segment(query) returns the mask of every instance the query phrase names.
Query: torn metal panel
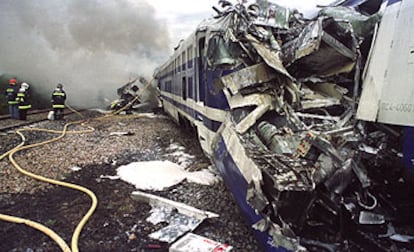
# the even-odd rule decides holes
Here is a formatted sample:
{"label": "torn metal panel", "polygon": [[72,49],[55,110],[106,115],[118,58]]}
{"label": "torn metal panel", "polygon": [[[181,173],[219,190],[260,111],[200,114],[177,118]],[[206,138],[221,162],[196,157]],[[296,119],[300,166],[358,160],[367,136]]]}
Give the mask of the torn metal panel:
{"label": "torn metal panel", "polygon": [[190,206],[154,195],[149,194],[138,191],[133,191],[131,197],[135,200],[147,203],[152,206],[151,214],[146,221],[156,224],[163,222],[167,222],[169,225],[157,231],[150,234],[150,237],[161,241],[171,243],[186,233],[192,231],[207,218],[216,218],[220,215],[207,211],[200,210]]}
{"label": "torn metal panel", "polygon": [[135,200],[148,203],[148,204],[155,205],[171,207],[173,207],[179,211],[177,212],[187,215],[200,219],[207,218],[215,218],[219,217],[219,215],[208,211],[199,210],[199,209],[189,206],[185,204],[166,199],[155,195],[144,193],[139,191],[136,191],[132,192],[131,197]]}
{"label": "torn metal panel", "polygon": [[[340,73],[344,71],[349,71],[349,68],[343,68],[349,65],[354,65],[357,57],[355,38],[350,30],[342,28],[338,23],[331,18],[327,18],[321,17],[315,21],[311,22],[301,33],[297,38],[285,44],[282,48],[284,57],[284,61],[288,66],[289,71],[296,73],[300,77],[309,76],[312,74],[322,76],[328,76]],[[341,34],[340,38],[337,33]]]}
{"label": "torn metal panel", "polygon": [[231,92],[234,95],[238,93],[240,89],[241,89],[255,85],[268,82],[275,78],[276,74],[272,71],[270,71],[268,67],[264,63],[260,63],[255,65],[244,68],[238,71],[222,77],[220,79],[224,86],[228,88]]}
{"label": "torn metal panel", "polygon": [[319,13],[320,16],[325,16],[332,17],[336,20],[346,20],[350,22],[354,31],[356,36],[363,38],[372,35],[375,25],[380,21],[382,13],[377,12],[372,15],[368,16],[361,13],[349,7],[340,6],[336,7],[331,7],[323,8]]}
{"label": "torn metal panel", "polygon": [[161,223],[168,223],[168,225],[150,234],[149,237],[163,242],[172,243],[178,238],[187,233],[193,231],[196,227],[200,225],[203,220],[192,217],[187,215],[181,214],[176,212],[174,208],[156,207],[151,210],[151,215],[147,219],[147,221],[155,225]]}
{"label": "torn metal panel", "polygon": [[225,94],[229,104],[232,109],[240,107],[251,106],[256,106],[256,108],[237,123],[236,127],[236,131],[240,133],[245,133],[256,121],[259,118],[269,110],[273,108],[273,98],[269,95],[260,95],[252,94],[254,95],[243,96],[238,93],[236,95],[232,95],[225,88],[224,93]]}
{"label": "torn metal panel", "polygon": [[231,95],[230,93],[227,89],[223,89],[223,93],[224,92],[229,103],[230,108],[233,109],[250,106],[254,105],[257,106],[261,104],[271,104],[273,101],[273,97],[269,94],[253,94],[247,95],[245,96],[240,94],[240,93],[236,95]]}
{"label": "torn metal panel", "polygon": [[251,126],[255,124],[258,119],[262,116],[271,108],[271,104],[269,103],[265,103],[259,105],[240,122],[236,125],[236,131],[241,134],[246,132]]}
{"label": "torn metal panel", "polygon": [[266,63],[267,65],[271,67],[278,72],[289,78],[293,80],[294,79],[285,68],[280,57],[280,55],[278,51],[271,50],[261,43],[254,37],[250,34],[246,34],[246,39],[248,39],[251,44],[257,51],[257,52],[262,58]]}

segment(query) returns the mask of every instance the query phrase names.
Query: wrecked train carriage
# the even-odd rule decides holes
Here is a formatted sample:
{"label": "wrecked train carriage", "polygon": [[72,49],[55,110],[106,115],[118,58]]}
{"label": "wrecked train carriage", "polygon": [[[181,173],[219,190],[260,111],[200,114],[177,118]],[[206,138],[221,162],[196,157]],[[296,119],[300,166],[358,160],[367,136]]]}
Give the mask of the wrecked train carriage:
{"label": "wrecked train carriage", "polygon": [[[262,14],[271,12],[261,9],[259,5],[245,6],[226,3],[216,18],[205,22],[186,40],[181,42],[170,59],[156,74],[160,87],[164,108],[176,121],[196,128],[202,148],[218,168],[256,236],[265,251],[332,251],[371,250],[386,251],[390,248],[395,248],[403,251],[412,247],[412,236],[404,235],[408,243],[396,243],[394,227],[412,216],[409,210],[412,205],[406,205],[400,209],[389,197],[389,191],[405,188],[398,181],[400,172],[397,139],[399,133],[387,126],[360,122],[354,119],[360,92],[360,72],[365,60],[359,49],[364,38],[355,34],[354,25],[373,25],[365,20],[353,23],[345,20],[338,20],[329,15],[322,15],[311,21],[298,19],[297,15],[284,19],[286,23],[269,22],[272,16]],[[409,227],[403,231],[412,232]]]}
{"label": "wrecked train carriage", "polygon": [[149,82],[143,77],[139,77],[125,84],[116,90],[119,97],[119,99],[113,101],[109,107],[116,112],[125,111],[128,115],[134,111],[140,112],[155,111],[160,107],[159,92],[158,88],[153,82]]}

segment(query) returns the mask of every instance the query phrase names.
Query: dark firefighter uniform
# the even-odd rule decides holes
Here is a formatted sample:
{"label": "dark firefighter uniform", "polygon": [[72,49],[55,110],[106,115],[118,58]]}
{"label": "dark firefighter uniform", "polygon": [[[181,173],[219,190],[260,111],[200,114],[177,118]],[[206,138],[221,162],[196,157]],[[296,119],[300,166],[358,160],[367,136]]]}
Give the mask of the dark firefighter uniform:
{"label": "dark firefighter uniform", "polygon": [[15,119],[19,119],[19,116],[18,103],[16,100],[17,94],[19,90],[16,79],[15,80],[14,78],[9,80],[9,84],[6,90],[6,97],[9,109],[9,111],[11,118]]}
{"label": "dark firefighter uniform", "polygon": [[52,96],[52,106],[54,113],[54,119],[59,120],[59,119],[63,119],[64,114],[65,102],[66,98],[66,94],[64,90],[63,89],[63,85],[59,84],[58,84],[56,89],[53,91]]}
{"label": "dark firefighter uniform", "polygon": [[30,99],[29,101],[30,97],[28,90],[28,87],[23,87],[23,83],[21,88],[20,88],[16,98],[16,100],[18,103],[19,115],[19,119],[22,120],[26,120],[27,115],[27,111],[31,108]]}

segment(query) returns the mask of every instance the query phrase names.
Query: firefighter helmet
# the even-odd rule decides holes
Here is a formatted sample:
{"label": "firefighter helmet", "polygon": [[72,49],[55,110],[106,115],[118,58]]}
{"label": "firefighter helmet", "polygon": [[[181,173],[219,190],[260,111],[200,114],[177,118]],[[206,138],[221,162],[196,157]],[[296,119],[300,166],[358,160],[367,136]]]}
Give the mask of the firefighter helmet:
{"label": "firefighter helmet", "polygon": [[24,82],[21,84],[22,89],[23,88],[27,90],[29,87],[30,87],[28,83]]}

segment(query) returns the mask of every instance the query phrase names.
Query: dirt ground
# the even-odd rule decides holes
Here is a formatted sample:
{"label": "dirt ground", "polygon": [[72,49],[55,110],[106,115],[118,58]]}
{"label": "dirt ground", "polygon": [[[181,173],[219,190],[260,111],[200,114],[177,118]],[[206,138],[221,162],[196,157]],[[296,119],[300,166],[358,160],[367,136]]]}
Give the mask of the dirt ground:
{"label": "dirt ground", "polygon": [[[18,153],[15,158],[22,167],[27,167],[31,172],[87,187],[95,193],[98,199],[98,207],[82,231],[79,240],[79,251],[168,251],[168,244],[147,238],[149,234],[165,224],[153,225],[146,221],[151,207],[147,204],[134,201],[130,196],[136,188],[126,182],[101,178],[101,175],[116,175],[116,167],[136,161],[145,161],[166,159],[165,150],[171,143],[177,143],[185,147],[187,153],[196,156],[195,161],[189,168],[195,170],[209,167],[209,162],[203,154],[193,134],[181,129],[165,116],[159,116],[154,118],[144,117],[118,117],[109,119],[88,121],[87,125],[95,128],[95,132],[78,135],[72,134],[66,136],[60,141]],[[6,159],[0,162],[0,213],[12,215],[40,222],[53,230],[63,238],[69,246],[76,226],[90,207],[91,201],[85,194],[58,186],[51,186],[24,176],[15,170]],[[201,209],[219,213],[219,218],[205,220],[194,232],[205,237],[234,246],[234,251],[259,251],[257,245],[234,202],[232,197],[221,182],[212,186],[197,185],[185,181],[164,191],[148,192],[187,204]],[[0,220],[0,251],[59,251],[59,247],[48,236],[23,224],[10,223]],[[0,154],[5,153],[19,142],[18,137],[12,132],[1,134]],[[27,132],[28,143],[35,143],[51,137],[47,132]],[[60,129],[65,122],[42,122],[37,127]],[[110,136],[110,133],[122,131],[130,134],[122,136]],[[73,130],[83,129],[86,125],[76,126]],[[80,167],[80,171],[73,171],[72,167]],[[166,158],[174,162],[175,157]],[[98,116],[92,112],[89,117]],[[66,122],[72,119],[67,117]]]}

